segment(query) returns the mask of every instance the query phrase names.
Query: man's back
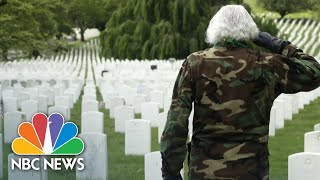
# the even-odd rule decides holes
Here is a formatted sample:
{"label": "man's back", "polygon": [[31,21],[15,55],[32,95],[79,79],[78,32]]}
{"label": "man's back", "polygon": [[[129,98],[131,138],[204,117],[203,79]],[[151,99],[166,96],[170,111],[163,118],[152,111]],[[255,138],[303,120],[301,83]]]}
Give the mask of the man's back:
{"label": "man's back", "polygon": [[197,146],[205,146],[210,144],[210,141],[218,142],[225,142],[225,140],[239,142],[246,140],[250,140],[258,142],[266,142],[268,133],[269,117],[270,111],[273,101],[281,92],[276,89],[277,79],[275,75],[272,63],[265,60],[271,58],[273,54],[262,54],[258,57],[256,52],[252,51],[247,48],[231,48],[217,47],[194,53],[189,56],[190,61],[196,61],[196,74],[194,75],[195,81],[194,112],[193,129],[194,127],[193,142]]}
{"label": "man's back", "polygon": [[[244,47],[215,47],[191,54],[184,63],[178,77],[173,96],[173,101],[169,115],[179,120],[174,114],[176,109],[179,116],[187,116],[188,112],[180,111],[181,106],[190,110],[190,103],[194,102],[193,134],[191,144],[189,144],[189,178],[194,179],[219,179],[219,177],[227,177],[237,179],[253,180],[258,179],[268,179],[268,135],[270,112],[274,99],[282,93],[293,93],[311,90],[319,86],[320,82],[320,66],[312,57],[303,53],[292,45],[288,45],[281,54],[263,53]],[[181,127],[177,131],[182,135],[187,127],[187,123],[179,122]],[[165,142],[169,135],[165,131],[161,140]],[[166,129],[175,128],[170,123]],[[174,143],[174,139],[169,140]]]}
{"label": "man's back", "polygon": [[[274,99],[282,93],[293,93],[312,90],[320,86],[320,64],[312,57],[304,53],[287,41],[276,38],[265,32],[260,32],[250,15],[241,5],[228,5],[221,8],[210,21],[206,34],[206,41],[215,47],[191,54],[184,62],[178,75],[173,92],[172,100],[166,124],[161,138],[162,172],[164,180],[181,180],[180,171],[186,156],[186,142],[188,134],[188,118],[194,103],[193,132],[192,140],[188,145],[189,180],[201,180],[206,179],[223,180],[269,180],[268,141],[268,135],[270,112]],[[249,47],[252,42],[271,51],[273,53],[262,53]]]}

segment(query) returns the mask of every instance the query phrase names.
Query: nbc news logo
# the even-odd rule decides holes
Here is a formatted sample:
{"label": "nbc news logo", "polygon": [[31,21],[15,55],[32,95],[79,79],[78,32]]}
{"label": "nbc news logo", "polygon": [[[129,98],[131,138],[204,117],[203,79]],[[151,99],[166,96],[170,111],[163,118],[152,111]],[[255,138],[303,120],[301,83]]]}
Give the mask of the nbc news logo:
{"label": "nbc news logo", "polygon": [[[36,113],[32,119],[32,123],[26,122],[21,123],[18,129],[18,133],[20,137],[16,138],[12,143],[12,149],[15,154],[26,156],[35,155],[39,156],[44,155],[46,156],[53,155],[65,156],[78,155],[82,153],[84,149],[84,143],[80,138],[76,137],[78,133],[78,127],[72,122],[68,122],[64,123],[64,119],[62,115],[58,113],[54,113],[49,116],[49,119],[44,113]],[[48,160],[45,158],[11,158],[11,169],[13,170],[16,168],[20,170],[40,170],[42,167],[45,171],[49,168],[56,170],[61,170],[63,165],[66,170],[70,169],[71,170],[76,166],[77,170],[82,170],[85,168],[83,158],[51,158]]]}

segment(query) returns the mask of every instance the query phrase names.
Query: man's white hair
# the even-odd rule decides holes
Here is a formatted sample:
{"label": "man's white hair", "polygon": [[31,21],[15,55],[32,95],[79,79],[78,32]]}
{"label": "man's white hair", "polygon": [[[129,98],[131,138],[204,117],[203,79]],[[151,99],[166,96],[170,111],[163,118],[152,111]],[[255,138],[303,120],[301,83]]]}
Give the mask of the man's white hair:
{"label": "man's white hair", "polygon": [[210,44],[215,44],[225,38],[232,38],[237,40],[254,39],[258,35],[259,31],[256,24],[250,15],[244,7],[240,5],[226,5],[221,8],[213,17],[210,22],[208,28],[206,32],[206,42]]}

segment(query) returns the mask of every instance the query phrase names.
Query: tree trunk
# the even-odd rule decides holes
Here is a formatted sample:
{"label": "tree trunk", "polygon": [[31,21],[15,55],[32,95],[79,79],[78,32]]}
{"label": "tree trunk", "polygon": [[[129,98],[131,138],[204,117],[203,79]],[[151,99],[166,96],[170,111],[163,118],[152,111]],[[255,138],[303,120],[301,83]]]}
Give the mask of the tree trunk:
{"label": "tree trunk", "polygon": [[7,4],[7,0],[4,0],[0,1],[0,6],[3,6]]}
{"label": "tree trunk", "polygon": [[279,13],[281,17],[280,18],[280,19],[284,18],[284,17],[287,13],[287,11],[280,11]]}
{"label": "tree trunk", "polygon": [[80,28],[81,41],[84,42],[85,41],[84,34],[86,29],[84,28]]}
{"label": "tree trunk", "polygon": [[8,61],[8,50],[3,50],[2,55],[3,61]]}

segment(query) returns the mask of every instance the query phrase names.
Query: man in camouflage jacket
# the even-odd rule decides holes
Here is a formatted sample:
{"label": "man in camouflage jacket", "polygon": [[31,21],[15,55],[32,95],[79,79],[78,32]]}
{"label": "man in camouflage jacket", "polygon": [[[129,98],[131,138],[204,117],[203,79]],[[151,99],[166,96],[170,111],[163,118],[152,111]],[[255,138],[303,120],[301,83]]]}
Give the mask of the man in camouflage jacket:
{"label": "man in camouflage jacket", "polygon": [[[210,25],[219,26],[219,23],[211,22],[207,32],[207,41],[212,43],[215,47],[190,54],[183,63],[174,87],[172,101],[166,125],[161,138],[162,170],[164,180],[181,179],[180,172],[188,151],[189,180],[213,179],[218,180],[269,180],[268,141],[268,136],[270,112],[273,102],[281,93],[294,93],[313,90],[320,85],[320,65],[314,58],[304,53],[288,41],[283,41],[264,32],[257,32],[253,39],[249,34],[245,40],[251,39],[258,45],[268,49],[272,53],[267,53],[253,50],[243,38],[234,37],[231,32],[228,36],[215,40],[210,34]],[[192,139],[187,148],[186,143],[188,135],[188,118],[192,109],[194,103],[193,132]],[[225,10],[240,13],[245,9],[241,6],[224,6],[220,11]]]}

